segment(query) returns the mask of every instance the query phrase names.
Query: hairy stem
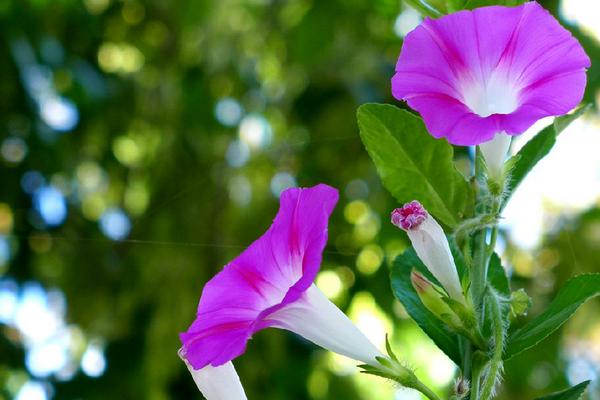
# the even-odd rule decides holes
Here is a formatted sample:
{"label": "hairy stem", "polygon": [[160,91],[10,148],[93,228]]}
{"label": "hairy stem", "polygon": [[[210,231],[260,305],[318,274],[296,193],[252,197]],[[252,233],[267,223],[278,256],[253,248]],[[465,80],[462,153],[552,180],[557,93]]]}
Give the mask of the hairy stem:
{"label": "hairy stem", "polygon": [[481,397],[482,400],[487,400],[492,398],[497,381],[499,380],[502,369],[502,356],[504,348],[504,331],[505,327],[503,321],[499,297],[492,288],[488,286],[486,293],[493,324],[494,348],[488,372],[484,380]]}
{"label": "hairy stem", "polygon": [[[486,228],[482,227],[481,229],[475,232],[473,240],[473,261],[471,267],[471,293],[473,302],[477,310],[482,309],[483,294],[487,283],[487,256],[488,250],[486,244]],[[484,162],[479,145],[476,150],[475,163],[475,181],[477,185],[477,194],[476,196],[477,202],[475,210],[478,217],[487,213],[485,181],[484,176]]]}

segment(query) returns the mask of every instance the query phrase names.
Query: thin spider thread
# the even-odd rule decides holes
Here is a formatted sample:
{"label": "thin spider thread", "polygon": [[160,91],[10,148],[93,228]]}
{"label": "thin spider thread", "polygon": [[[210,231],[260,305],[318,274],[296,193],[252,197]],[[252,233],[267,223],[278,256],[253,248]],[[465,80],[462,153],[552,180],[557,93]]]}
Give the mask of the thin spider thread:
{"label": "thin spider thread", "polygon": [[[192,247],[211,248],[221,248],[242,249],[248,247],[244,245],[234,244],[202,243],[194,242],[161,241],[157,240],[135,239],[126,239],[118,240],[76,237],[70,237],[55,235],[40,234],[34,235],[23,235],[9,234],[4,236],[19,239],[36,239],[42,237],[48,238],[52,240],[56,240],[80,242],[110,243],[119,244],[123,243],[128,244],[155,245]],[[343,252],[331,250],[326,250],[322,253],[329,254],[347,256],[357,256],[359,253],[351,252]]]}

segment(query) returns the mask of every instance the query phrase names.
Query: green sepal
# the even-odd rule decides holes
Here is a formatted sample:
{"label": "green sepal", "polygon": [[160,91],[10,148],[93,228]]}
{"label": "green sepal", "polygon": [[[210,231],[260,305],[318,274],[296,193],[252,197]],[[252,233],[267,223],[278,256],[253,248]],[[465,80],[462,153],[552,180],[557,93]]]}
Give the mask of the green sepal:
{"label": "green sepal", "polygon": [[524,289],[520,289],[511,293],[510,302],[511,316],[514,318],[527,315],[527,313],[532,304],[532,300],[530,296],[528,296]]}

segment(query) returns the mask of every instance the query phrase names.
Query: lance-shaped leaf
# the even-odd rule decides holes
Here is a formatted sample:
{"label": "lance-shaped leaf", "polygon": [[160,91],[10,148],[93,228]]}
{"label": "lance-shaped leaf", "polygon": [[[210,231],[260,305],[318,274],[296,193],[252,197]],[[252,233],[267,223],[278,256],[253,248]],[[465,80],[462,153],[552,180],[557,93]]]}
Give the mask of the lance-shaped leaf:
{"label": "lance-shaped leaf", "polygon": [[535,399],[538,400],[579,400],[585,391],[590,382],[589,380],[580,383],[568,389],[558,392],[542,397]]}
{"label": "lance-shaped leaf", "polygon": [[510,337],[507,344],[505,354],[505,359],[509,359],[514,356],[534,346],[555,331],[573,315],[573,314],[584,302],[593,297],[600,294],[600,274],[584,274],[572,278],[563,286],[549,306],[544,312],[521,328],[515,331]]}
{"label": "lance-shaped leaf", "polygon": [[435,139],[427,131],[421,119],[414,114],[391,105],[379,104],[364,104],[358,110],[357,115],[361,138],[376,167],[385,187],[401,204],[417,199],[427,210],[448,227],[455,227],[472,201],[472,192],[468,183],[453,163],[453,147],[444,139]]}
{"label": "lance-shaped leaf", "polygon": [[540,131],[537,135],[524,145],[522,149],[516,155],[514,167],[511,172],[510,178],[507,183],[505,201],[505,205],[513,192],[538,162],[548,154],[556,142],[557,136],[575,120],[587,111],[590,105],[586,105],[579,108],[571,114],[556,118],[552,124]]}
{"label": "lance-shaped leaf", "polygon": [[425,307],[421,301],[416,291],[411,283],[411,272],[414,268],[432,282],[438,283],[425,266],[420,260],[412,247],[396,258],[392,267],[391,276],[391,280],[392,290],[397,299],[402,303],[410,316],[444,353],[458,365],[461,363],[461,359],[458,336],[447,329],[438,318]]}

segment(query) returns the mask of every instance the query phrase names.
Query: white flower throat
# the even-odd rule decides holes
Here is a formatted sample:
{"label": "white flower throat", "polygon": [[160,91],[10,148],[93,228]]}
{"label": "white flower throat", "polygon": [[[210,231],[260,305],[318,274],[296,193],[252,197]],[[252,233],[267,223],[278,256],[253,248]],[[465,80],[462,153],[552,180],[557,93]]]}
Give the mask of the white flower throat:
{"label": "white flower throat", "polygon": [[482,117],[487,117],[493,114],[509,114],[515,111],[519,105],[519,88],[512,82],[508,78],[505,73],[494,71],[488,77],[473,79],[472,78],[463,80],[461,87],[462,101],[471,111]]}

